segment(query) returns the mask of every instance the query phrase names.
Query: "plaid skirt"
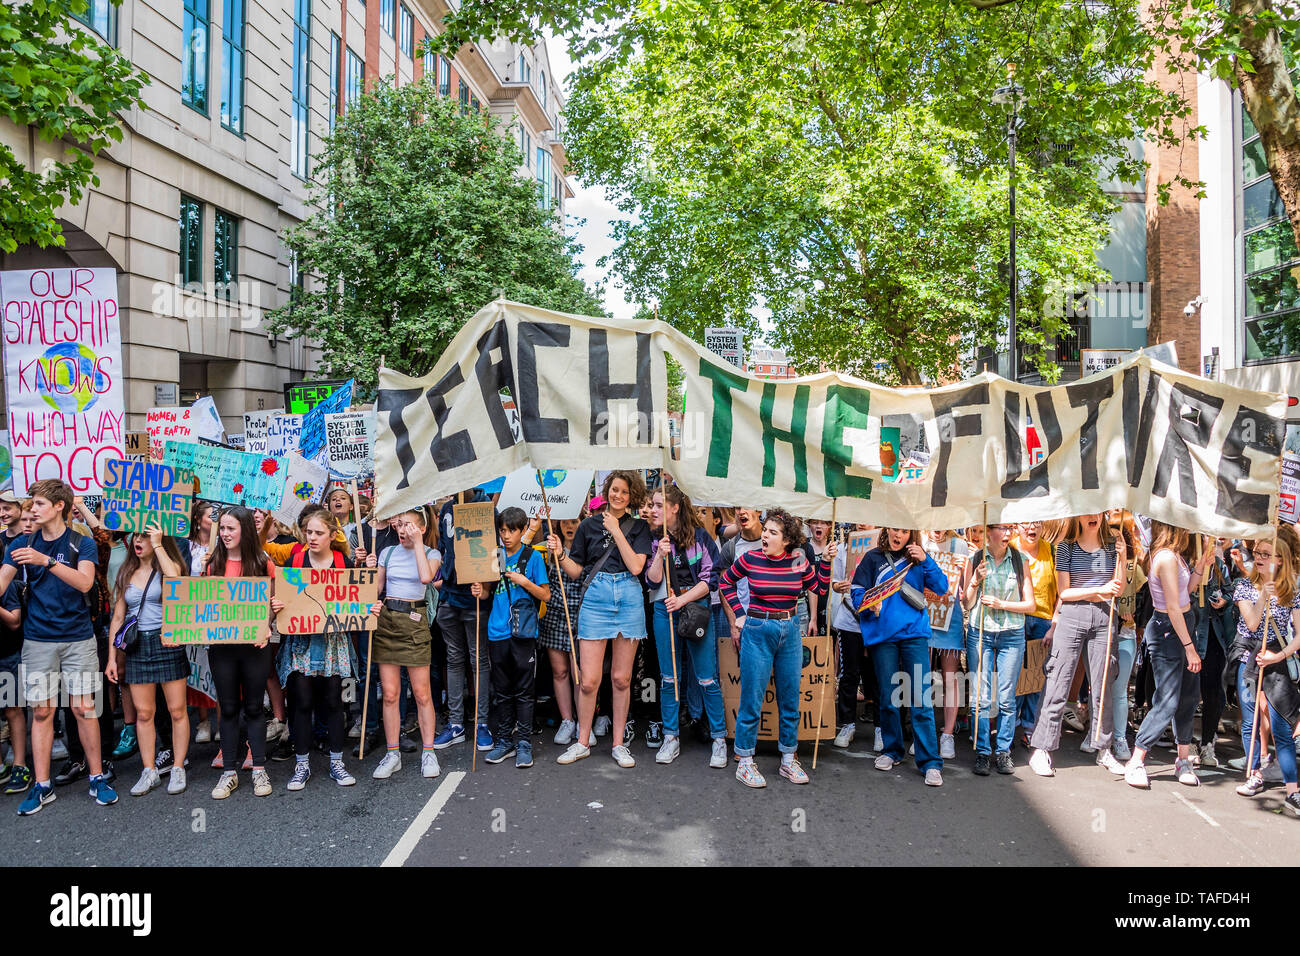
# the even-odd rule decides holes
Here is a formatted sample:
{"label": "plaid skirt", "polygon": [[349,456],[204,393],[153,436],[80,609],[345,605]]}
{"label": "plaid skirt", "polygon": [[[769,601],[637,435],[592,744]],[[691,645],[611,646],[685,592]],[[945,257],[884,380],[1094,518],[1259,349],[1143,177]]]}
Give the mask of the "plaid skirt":
{"label": "plaid skirt", "polygon": [[[565,651],[570,651],[569,626],[566,622],[565,610],[558,592],[561,585],[551,576],[550,581],[550,594],[545,615],[539,621],[538,645],[544,648]],[[570,580],[566,575],[562,585],[569,612],[568,621],[572,622],[576,638],[576,630],[580,604],[581,582]]]}
{"label": "plaid skirt", "polygon": [[165,683],[171,681],[188,679],[190,672],[190,663],[184,647],[164,647],[161,643],[161,630],[139,631],[136,642],[125,652],[123,683],[136,684]]}

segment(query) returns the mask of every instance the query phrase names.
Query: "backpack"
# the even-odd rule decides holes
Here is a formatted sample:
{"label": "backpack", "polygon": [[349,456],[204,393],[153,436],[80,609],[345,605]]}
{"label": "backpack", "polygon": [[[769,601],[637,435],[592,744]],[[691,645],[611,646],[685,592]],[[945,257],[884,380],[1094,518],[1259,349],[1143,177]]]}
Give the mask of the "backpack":
{"label": "backpack", "polygon": [[[1019,549],[1013,546],[1008,546],[1017,583],[1018,593],[1022,595],[1025,578],[1022,554]],[[974,573],[983,561],[987,553],[987,548],[981,548],[971,565],[971,572]]]}
{"label": "backpack", "polygon": [[[516,604],[513,597],[513,587],[503,573],[502,579],[508,599],[508,616],[511,638],[528,639],[537,639],[539,624],[538,602],[525,591],[527,601]],[[530,559],[533,549],[528,545],[523,545],[512,569],[521,574],[525,574],[526,562]],[[501,565],[505,566],[505,551],[501,548]]]}

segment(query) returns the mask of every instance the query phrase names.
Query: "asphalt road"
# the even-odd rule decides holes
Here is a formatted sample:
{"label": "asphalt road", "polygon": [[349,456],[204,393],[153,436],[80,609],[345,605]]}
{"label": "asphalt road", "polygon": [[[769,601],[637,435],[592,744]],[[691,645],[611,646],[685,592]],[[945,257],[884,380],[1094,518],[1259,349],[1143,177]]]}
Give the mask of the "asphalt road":
{"label": "asphalt road", "polygon": [[[707,748],[688,739],[676,763],[659,767],[642,740],[632,745],[637,767],[620,770],[602,745],[577,765],[559,767],[549,735],[535,738],[535,767],[517,771],[512,761],[471,771],[467,745],[441,751],[442,777],[425,781],[410,754],[399,773],[385,782],[369,778],[378,756],[348,763],[359,783],[342,789],[327,778],[324,757],[313,754],[313,780],[298,794],[285,789],[293,764],[271,763],[273,795],[254,798],[247,773],[230,799],[218,802],[208,796],[219,772],[208,767],[215,745],[195,745],[188,792],[174,797],[160,789],[138,799],[127,792],[140,773],[138,756],[119,764],[119,804],[97,808],[81,783],[59,789],[59,799],[31,818],[13,816],[20,797],[3,797],[4,858],[9,865],[139,866],[164,865],[645,865],[888,865],[895,864],[1240,866],[1294,864],[1300,821],[1282,810],[1280,785],[1251,800],[1233,793],[1241,775],[1204,769],[1200,788],[1180,786],[1172,776],[1172,752],[1157,749],[1150,760],[1152,790],[1136,792],[1077,751],[1080,735],[1066,732],[1053,779],[1037,778],[1025,767],[1026,752],[1017,749],[1015,776],[974,777],[969,740],[958,738],[958,759],[947,762],[943,788],[927,788],[911,766],[882,774],[872,766],[869,726],[847,753],[824,745],[814,772],[809,748],[800,748],[813,783],[798,788],[776,775],[778,756],[760,749],[759,765],[770,781],[766,790],[752,791],[735,781],[732,770],[709,769]],[[1219,737],[1221,759],[1240,754],[1227,737]]]}

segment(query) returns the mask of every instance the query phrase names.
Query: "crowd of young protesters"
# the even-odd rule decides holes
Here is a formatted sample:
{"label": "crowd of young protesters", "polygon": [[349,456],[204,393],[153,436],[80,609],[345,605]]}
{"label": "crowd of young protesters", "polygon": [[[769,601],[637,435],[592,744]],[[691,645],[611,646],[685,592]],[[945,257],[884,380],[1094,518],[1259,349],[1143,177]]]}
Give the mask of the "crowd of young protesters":
{"label": "crowd of young protesters", "polygon": [[[195,502],[189,537],[108,532],[63,482],[37,481],[26,500],[0,493],[4,556],[0,571],[0,680],[16,691],[3,701],[7,754],[0,783],[22,816],[36,813],[80,779],[100,806],[117,802],[115,765],[141,761],[131,796],[185,792],[193,745],[219,742],[212,799],[229,799],[246,771],[255,797],[274,792],[267,761],[293,761],[288,791],[308,785],[315,750],[335,785],[355,786],[358,755],[375,753],[372,779],[388,779],[417,751],[422,776],[439,777],[438,751],[469,744],[490,764],[534,765],[534,739],[552,724],[562,766],[586,759],[603,741],[619,768],[635,767],[639,719],[658,766],[685,757],[687,733],[705,748],[699,757],[749,787],[766,787],[758,738],[769,682],[775,690],[777,773],[793,785],[811,782],[798,756],[805,639],[831,635],[836,660],[835,723],[826,745],[853,748],[859,724],[872,725],[875,769],[888,772],[911,761],[928,786],[942,786],[944,762],[968,762],[977,776],[1015,774],[1018,744],[1032,773],[1049,778],[1067,726],[1101,769],[1147,790],[1152,750],[1174,749],[1173,780],[1197,787],[1200,768],[1221,766],[1215,747],[1226,708],[1238,708],[1243,797],[1255,797],[1280,773],[1285,807],[1300,817],[1294,733],[1300,728],[1296,651],[1300,646],[1300,540],[1288,524],[1256,542],[1206,538],[1117,510],[1056,521],[955,529],[840,527],[774,509],[697,505],[666,476],[614,470],[575,520],[547,523],[510,506],[497,511],[498,582],[462,584],[454,573],[454,498],[379,521],[344,491],[304,509],[294,529],[242,507]],[[374,632],[300,634],[188,651],[161,643],[164,576],[263,576],[276,567],[378,568]],[[718,646],[729,638],[737,663],[739,695],[730,721],[724,705]],[[646,710],[632,698],[639,677],[657,681],[659,694]],[[192,672],[210,671],[212,698],[186,686]],[[850,554],[848,533],[870,534],[870,550]],[[956,754],[959,736],[974,745],[969,757]],[[460,499],[492,500],[474,489]],[[285,607],[272,590],[270,612]]]}

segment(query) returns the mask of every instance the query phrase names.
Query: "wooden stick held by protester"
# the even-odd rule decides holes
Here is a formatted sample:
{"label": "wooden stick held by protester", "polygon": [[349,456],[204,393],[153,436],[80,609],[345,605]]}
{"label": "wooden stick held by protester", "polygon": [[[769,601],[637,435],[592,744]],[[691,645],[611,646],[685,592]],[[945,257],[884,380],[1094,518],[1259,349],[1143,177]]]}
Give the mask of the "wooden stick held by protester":
{"label": "wooden stick held by protester", "polygon": [[[576,684],[580,684],[581,677],[578,662],[574,632],[565,592],[565,577],[561,568],[559,553],[552,554],[556,570],[557,578],[569,639],[573,679]],[[539,468],[537,472],[548,529],[548,535],[555,535],[549,505],[544,486],[543,474]]]}
{"label": "wooden stick held by protester", "polygon": [[[1100,740],[1100,728],[1105,705],[1108,679],[1103,679],[1098,698],[1098,703],[1093,714],[1094,726],[1094,744]],[[1116,598],[1112,597],[1109,603],[1106,650],[1103,668],[1103,675],[1109,675],[1109,665],[1113,639],[1112,632]],[[1123,511],[1118,522],[1111,522],[1111,530],[1118,535],[1123,535]]]}
{"label": "wooden stick held by protester", "polygon": [[978,724],[981,701],[982,682],[983,674],[982,668],[984,623],[986,610],[983,605],[983,600],[985,593],[985,583],[988,571],[988,557],[989,531],[987,517],[987,501],[983,507],[983,526],[985,543],[981,551],[983,556],[981,562],[985,567],[985,577],[981,579],[979,600],[977,604],[980,614],[980,621],[978,635],[977,670],[975,705],[972,726],[972,744],[974,750],[978,748]]}
{"label": "wooden stick held by protester", "polygon": [[[816,771],[821,733],[821,722],[824,709],[826,686],[830,679],[822,682],[815,718],[817,730],[814,740],[814,749],[812,769]],[[828,642],[828,661],[833,658],[833,640],[831,633],[829,610],[830,598],[830,592],[828,592],[827,601],[827,623],[826,634]],[[836,533],[836,517],[838,498],[832,498],[831,538],[833,541]]]}

